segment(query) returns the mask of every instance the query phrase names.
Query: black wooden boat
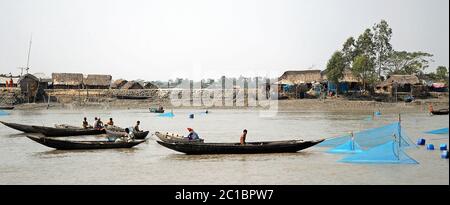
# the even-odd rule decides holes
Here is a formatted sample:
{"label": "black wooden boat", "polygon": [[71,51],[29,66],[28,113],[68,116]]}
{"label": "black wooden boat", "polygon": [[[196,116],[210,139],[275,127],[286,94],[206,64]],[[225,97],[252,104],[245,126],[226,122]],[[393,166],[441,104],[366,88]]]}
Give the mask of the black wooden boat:
{"label": "black wooden boat", "polygon": [[32,127],[35,131],[35,132],[44,134],[44,135],[49,137],[70,136],[88,135],[92,135],[105,134],[105,130],[98,130],[90,128],[86,129],[82,128],[57,128],[41,126],[32,126]]}
{"label": "black wooden boat", "polygon": [[[149,133],[149,131],[143,131],[141,132],[133,132],[135,140],[136,139],[145,139]],[[126,134],[126,132],[116,131],[108,130],[107,128],[106,132],[109,136],[116,137],[120,137]]]}
{"label": "black wooden boat", "polygon": [[299,151],[308,148],[317,144],[324,141],[322,138],[321,140],[309,141],[297,140],[281,141],[259,142],[251,142],[244,145],[240,145],[239,143],[169,143],[161,141],[156,141],[161,145],[167,148],[180,152],[187,154],[246,154],[269,153],[291,153]]}
{"label": "black wooden boat", "polygon": [[0,122],[0,123],[4,124],[4,125],[9,127],[13,129],[14,129],[27,133],[35,133],[37,132],[32,126],[28,125],[13,123],[9,123],[1,121]]}
{"label": "black wooden boat", "polygon": [[137,100],[143,100],[151,98],[148,96],[136,96],[120,95],[116,95],[116,98],[120,99],[124,99]]}
{"label": "black wooden boat", "polygon": [[433,110],[432,109],[431,114],[436,115],[448,115],[449,113],[449,109],[442,109],[438,110]]}
{"label": "black wooden boat", "polygon": [[52,138],[27,135],[28,138],[45,146],[57,149],[66,150],[89,149],[103,149],[126,148],[130,148],[135,146],[141,143],[145,142],[145,140],[135,140],[128,142],[122,142],[100,141],[74,141],[64,140]]}
{"label": "black wooden boat", "polygon": [[164,113],[165,112],[164,109],[154,108],[149,108],[149,111],[152,113]]}
{"label": "black wooden boat", "polygon": [[0,110],[11,110],[15,108],[14,106],[0,106]]}
{"label": "black wooden boat", "polygon": [[177,134],[171,133],[165,132],[167,133],[155,132],[155,136],[159,138],[162,141],[168,143],[203,143],[204,141],[204,139],[192,140],[190,140],[186,138],[183,136]]}

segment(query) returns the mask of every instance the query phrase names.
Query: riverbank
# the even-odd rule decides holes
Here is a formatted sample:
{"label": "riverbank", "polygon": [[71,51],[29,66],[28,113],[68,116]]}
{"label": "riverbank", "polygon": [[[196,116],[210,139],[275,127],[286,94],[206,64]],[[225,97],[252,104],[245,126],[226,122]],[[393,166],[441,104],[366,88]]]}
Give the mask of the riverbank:
{"label": "riverbank", "polygon": [[[417,100],[410,103],[401,102],[393,103],[370,101],[355,101],[343,99],[327,99],[323,100],[317,99],[308,99],[282,100],[276,101],[275,105],[270,108],[282,111],[368,111],[395,112],[428,112],[429,104],[432,104],[434,109],[449,108],[449,102],[448,98],[440,98],[436,99]],[[16,105],[15,109],[22,110],[60,109],[79,110],[95,110],[100,109],[104,110],[117,109],[147,109],[151,107],[156,107],[163,106],[166,110],[175,109],[208,109],[212,110],[217,109],[238,109],[253,110],[268,109],[263,107],[251,106],[247,107],[243,106],[213,106],[209,107],[205,106],[175,106],[169,101],[139,100],[115,99],[111,98],[98,102],[82,102],[76,101],[69,103],[52,103],[48,104],[44,103],[38,103],[22,104]]]}

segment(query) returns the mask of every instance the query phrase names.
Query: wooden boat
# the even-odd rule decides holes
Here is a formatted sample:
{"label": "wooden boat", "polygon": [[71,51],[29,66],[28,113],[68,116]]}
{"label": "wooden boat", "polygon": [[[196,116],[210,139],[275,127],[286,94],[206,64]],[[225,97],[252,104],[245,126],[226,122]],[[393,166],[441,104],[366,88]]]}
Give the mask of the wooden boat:
{"label": "wooden boat", "polygon": [[157,136],[161,141],[169,143],[203,143],[204,141],[204,139],[192,140],[190,140],[181,135],[171,133],[165,132],[167,133],[155,132],[155,136]]}
{"label": "wooden boat", "polygon": [[116,98],[120,99],[124,99],[139,100],[143,100],[151,98],[148,96],[133,96],[121,95],[117,95]]}
{"label": "wooden boat", "polygon": [[102,134],[106,133],[105,130],[98,130],[90,128],[86,129],[82,128],[57,128],[41,126],[32,126],[35,131],[36,132],[44,134],[44,135],[49,137],[66,136],[70,136],[89,135],[95,135]]}
{"label": "wooden boat", "polygon": [[128,142],[122,142],[100,141],[74,141],[57,139],[53,138],[43,137],[37,136],[27,135],[28,138],[45,146],[57,149],[65,150],[88,149],[102,149],[125,148],[130,148],[142,143],[146,140],[135,140]]}
{"label": "wooden boat", "polygon": [[311,141],[296,140],[282,141],[256,142],[251,142],[244,145],[240,145],[239,143],[171,143],[160,141],[156,141],[161,145],[167,148],[180,152],[187,154],[246,154],[269,153],[291,153],[311,147],[323,141],[323,139],[319,140]]}
{"label": "wooden boat", "polygon": [[9,123],[1,121],[0,122],[0,123],[4,124],[4,125],[13,129],[21,131],[27,133],[34,133],[38,132],[30,125],[27,125],[15,123]]}
{"label": "wooden boat", "polygon": [[149,111],[152,113],[164,113],[165,112],[164,109],[154,108],[149,108]]}
{"label": "wooden boat", "polygon": [[438,110],[433,110],[432,109],[431,114],[436,115],[448,115],[449,113],[449,109],[442,109]]}
{"label": "wooden boat", "polygon": [[0,106],[0,110],[11,110],[15,108],[14,106]]}
{"label": "wooden boat", "polygon": [[[126,133],[127,132],[116,131],[112,131],[107,129],[106,132],[108,135],[109,136],[116,137],[120,137],[125,135]],[[133,132],[135,139],[145,139],[149,133],[149,131],[144,131],[140,132]]]}

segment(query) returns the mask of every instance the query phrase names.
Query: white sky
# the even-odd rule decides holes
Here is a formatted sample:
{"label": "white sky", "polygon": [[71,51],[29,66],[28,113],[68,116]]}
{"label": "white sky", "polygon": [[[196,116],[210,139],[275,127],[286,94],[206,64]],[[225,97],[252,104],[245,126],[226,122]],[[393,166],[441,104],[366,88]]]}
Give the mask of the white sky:
{"label": "white sky", "polygon": [[210,77],[218,78],[222,75],[231,76],[277,76],[286,70],[305,69],[312,67],[323,70],[327,61],[333,52],[339,49],[347,37],[359,35],[367,28],[383,19],[387,20],[394,32],[392,42],[395,50],[422,51],[429,52],[435,55],[431,70],[440,65],[449,66],[449,0],[229,0],[122,0],[0,0],[0,73],[20,73],[17,67],[26,65],[29,39],[32,32],[33,40],[30,63],[32,73],[45,72],[49,77],[52,72],[80,72],[86,74],[112,74],[114,78],[161,80],[178,77],[194,79]]}

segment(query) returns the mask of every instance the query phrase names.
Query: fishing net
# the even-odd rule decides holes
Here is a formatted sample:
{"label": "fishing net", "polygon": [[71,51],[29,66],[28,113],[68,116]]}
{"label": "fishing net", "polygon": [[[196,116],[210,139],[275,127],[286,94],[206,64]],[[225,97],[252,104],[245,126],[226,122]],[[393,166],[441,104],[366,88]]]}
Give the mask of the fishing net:
{"label": "fishing net", "polygon": [[171,112],[167,113],[162,113],[157,116],[161,117],[174,117],[175,115]]}
{"label": "fishing net", "polygon": [[432,130],[424,132],[424,133],[431,134],[448,134],[449,132],[449,128],[442,128],[440,129]]}
{"label": "fishing net", "polygon": [[340,160],[340,162],[351,163],[358,163],[381,164],[418,164],[418,162],[406,154],[401,146],[399,146],[400,143],[396,140],[392,140],[386,143],[375,147],[363,152],[354,154],[355,155],[350,155]]}
{"label": "fishing net", "polygon": [[353,140],[349,140],[349,141],[343,144],[331,149],[326,152],[330,153],[334,153],[341,154],[339,153],[346,154],[359,153],[363,151],[357,143]]}
{"label": "fishing net", "polygon": [[[403,148],[414,144],[407,136],[405,132],[401,129],[399,121],[391,124],[376,128],[369,129],[361,131],[357,133],[354,133],[354,141],[360,146],[364,148],[370,148],[384,144],[392,140],[394,135],[399,136],[403,136],[401,141]],[[328,139],[318,145],[324,147],[335,147],[341,145],[351,140],[351,134],[342,136]]]}

